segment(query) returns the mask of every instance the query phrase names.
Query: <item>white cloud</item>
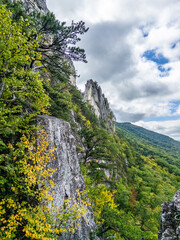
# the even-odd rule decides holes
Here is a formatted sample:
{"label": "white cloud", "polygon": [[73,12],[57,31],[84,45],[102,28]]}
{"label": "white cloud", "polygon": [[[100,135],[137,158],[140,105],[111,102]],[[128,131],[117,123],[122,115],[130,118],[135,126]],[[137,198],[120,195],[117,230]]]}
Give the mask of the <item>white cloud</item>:
{"label": "white cloud", "polygon": [[180,136],[179,131],[180,133],[180,119],[177,120],[165,121],[160,122],[156,121],[147,122],[141,121],[134,123],[137,125],[148,129],[162,134],[167,135],[176,140],[180,141]]}
{"label": "white cloud", "polygon": [[[60,0],[47,0],[47,4],[50,10],[52,10],[60,20],[65,20],[69,22],[82,20],[86,22],[90,27],[89,32],[84,35],[79,45],[86,50],[88,63],[89,64],[77,63],[75,65],[81,77],[77,81],[78,85],[82,90],[86,81],[91,78],[100,83],[103,91],[110,101],[111,105],[117,116],[117,120],[122,121],[137,121],[155,117],[163,117],[178,114],[180,110],[172,113],[171,109],[172,107],[171,102],[180,100],[180,86],[179,82],[180,76],[180,21],[179,16],[180,8],[180,4],[179,0],[135,0],[115,0],[111,1],[107,0]],[[149,61],[144,57],[142,57],[143,53],[151,49],[156,49],[156,54],[160,53],[170,61],[162,66],[167,72],[160,72],[156,63]],[[145,126],[152,125],[152,122],[146,122]],[[176,125],[177,133],[180,137],[180,132]],[[170,126],[170,121],[166,123]],[[163,127],[166,122],[162,122]],[[167,133],[164,127],[164,133]]]}

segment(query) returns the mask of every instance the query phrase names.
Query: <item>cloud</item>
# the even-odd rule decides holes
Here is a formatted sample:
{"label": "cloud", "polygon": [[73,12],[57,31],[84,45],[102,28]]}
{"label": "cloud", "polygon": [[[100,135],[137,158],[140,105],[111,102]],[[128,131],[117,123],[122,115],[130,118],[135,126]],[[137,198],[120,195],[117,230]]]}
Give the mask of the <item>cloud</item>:
{"label": "cloud", "polygon": [[[105,0],[78,0],[74,1],[70,0],[62,0],[60,4],[58,0],[48,0],[47,4],[50,10],[54,11],[57,17],[61,20],[71,21],[72,19],[76,21],[83,20],[90,28],[88,32],[83,36],[79,46],[86,50],[88,63],[86,65],[82,63],[75,63],[76,70],[81,77],[77,80],[78,87],[83,89],[86,81],[91,78],[99,83],[103,91],[109,100],[112,108],[116,115],[118,121],[129,121],[133,122],[142,121],[158,117],[175,116],[180,112],[179,108],[171,103],[180,101],[180,86],[179,82],[180,76],[180,21],[179,16],[180,8],[180,4],[179,0],[153,0],[149,1],[139,0],[134,1],[130,0],[115,0],[111,1]],[[146,126],[152,125],[152,122],[145,122]],[[178,134],[180,135],[179,128],[175,124]],[[169,132],[163,127],[165,133]]]}
{"label": "cloud", "polygon": [[60,0],[62,1],[56,0],[46,0],[48,9],[53,12],[54,12],[58,20],[59,19],[61,21],[71,22],[73,20],[77,20],[75,19],[78,14],[78,10],[80,6],[84,7],[84,0],[76,0],[78,1],[70,0]]}
{"label": "cloud", "polygon": [[135,113],[131,112],[124,111],[121,109],[117,109],[119,110],[114,110],[114,111],[116,118],[120,119],[118,118],[120,118],[122,122],[136,122],[140,120],[145,118],[145,114],[136,112]]}
{"label": "cloud", "polygon": [[[123,75],[123,73],[130,72],[131,67],[133,64],[131,49],[127,41],[127,37],[131,29],[131,25],[121,25],[117,23],[109,22],[104,22],[102,23],[91,26],[89,31],[83,40],[82,46],[86,51],[88,60],[88,64],[89,76],[93,75],[97,78],[99,83],[102,83],[106,81],[113,80],[119,74]],[[85,75],[83,70],[85,66],[79,65],[79,71],[83,78],[87,78],[87,71]]]}
{"label": "cloud", "polygon": [[141,121],[134,123],[137,125],[148,129],[162,134],[167,135],[176,140],[180,141],[180,118],[177,120],[166,121],[160,122],[156,121],[146,122]]}

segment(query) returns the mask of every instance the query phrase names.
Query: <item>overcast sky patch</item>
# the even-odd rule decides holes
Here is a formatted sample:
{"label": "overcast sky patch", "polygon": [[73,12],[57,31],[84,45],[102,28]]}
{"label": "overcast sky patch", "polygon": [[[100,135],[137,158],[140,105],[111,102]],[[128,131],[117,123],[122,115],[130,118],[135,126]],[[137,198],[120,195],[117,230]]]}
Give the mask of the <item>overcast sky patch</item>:
{"label": "overcast sky patch", "polygon": [[[75,63],[77,74],[81,75],[77,80],[78,87],[83,90],[85,84],[88,79],[92,79],[100,84],[103,91],[108,98],[118,121],[124,121],[135,122],[152,130],[156,130],[180,140],[180,129],[178,126],[180,122],[180,108],[179,104],[180,98],[180,20],[179,16],[180,10],[180,0],[153,0],[149,1],[139,0],[115,0],[111,1],[107,0],[93,0],[89,1],[85,0],[47,0],[47,4],[50,10],[54,12],[57,18],[61,21],[65,21],[69,24],[73,20],[78,21],[83,20],[90,29],[82,38],[79,46],[85,49],[87,56],[88,64]],[[152,129],[152,122],[154,128]]]}

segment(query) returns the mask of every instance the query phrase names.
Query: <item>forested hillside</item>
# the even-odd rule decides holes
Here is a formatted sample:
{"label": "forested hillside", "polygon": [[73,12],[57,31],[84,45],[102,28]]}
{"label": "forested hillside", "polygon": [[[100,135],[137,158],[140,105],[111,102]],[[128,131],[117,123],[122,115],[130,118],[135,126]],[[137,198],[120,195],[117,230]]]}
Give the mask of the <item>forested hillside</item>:
{"label": "forested hillside", "polygon": [[176,153],[176,156],[180,156],[180,142],[176,141],[173,139],[167,136],[151,131],[138,126],[134,125],[130,123],[116,123],[116,126],[126,131],[126,132],[128,136],[128,132],[131,136],[131,138],[133,137],[147,143],[148,145],[148,143],[163,150],[165,150],[170,153],[175,155]]}
{"label": "forested hillside", "polygon": [[139,127],[129,123],[116,123],[118,135],[122,137],[124,137],[135,147],[136,151],[137,151],[145,156],[147,156],[154,159],[154,161],[158,163],[158,165],[168,168],[168,171],[177,175],[179,175],[180,173],[179,169],[180,167],[180,142],[176,141],[171,138],[167,136],[150,131],[141,127]]}
{"label": "forested hillside", "polygon": [[[76,75],[71,61],[86,61],[85,51],[77,46],[81,36],[89,30],[82,21],[67,26],[64,22],[59,22],[49,10],[41,11],[37,6],[40,1],[9,1],[0,0],[0,143],[0,239],[5,240],[20,239],[24,240],[37,239],[45,240],[54,239],[90,240],[94,239],[99,240],[107,239],[134,240],[140,239],[157,240],[157,236],[160,218],[160,208],[162,203],[171,199],[179,187],[180,174],[179,161],[176,157],[179,153],[173,155],[171,149],[178,152],[178,145],[165,142],[168,151],[165,151],[160,138],[155,147],[151,142],[151,136],[143,132],[146,142],[139,134],[118,128],[113,132],[113,114],[106,99],[97,83],[91,81],[94,91],[100,95],[101,102],[100,106],[104,105],[103,114],[97,115],[94,108],[90,102],[85,101],[84,96],[69,80]],[[68,170],[75,179],[67,179],[65,183],[62,179],[66,174],[63,157],[70,161],[69,153],[71,152],[71,163]],[[57,195],[64,198],[62,203],[58,205]],[[68,180],[73,182],[70,190],[66,188]],[[57,179],[64,188],[59,187],[55,188]],[[51,167],[52,162],[61,167],[61,169]],[[63,136],[57,136],[60,131]],[[59,137],[60,144],[56,145]],[[49,122],[48,128],[45,122]],[[69,146],[65,149],[65,143]],[[34,3],[28,6],[29,2]]]}

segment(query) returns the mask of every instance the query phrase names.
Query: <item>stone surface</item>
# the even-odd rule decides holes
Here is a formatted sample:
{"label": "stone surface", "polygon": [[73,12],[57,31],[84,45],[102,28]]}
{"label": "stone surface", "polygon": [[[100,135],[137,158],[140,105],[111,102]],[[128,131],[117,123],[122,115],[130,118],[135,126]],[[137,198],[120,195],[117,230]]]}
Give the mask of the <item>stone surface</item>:
{"label": "stone surface", "polygon": [[159,227],[158,238],[160,240],[180,240],[180,221],[177,221],[175,218],[176,216],[180,219],[180,190],[178,190],[174,197],[172,202],[167,202],[162,204],[161,218],[160,229]]}
{"label": "stone surface", "polygon": [[114,115],[109,106],[109,104],[107,100],[101,90],[100,86],[98,86],[97,82],[95,82],[92,80],[88,80],[85,86],[84,99],[86,102],[90,103],[95,114],[99,119],[100,121],[104,123],[106,129],[113,133],[114,129],[114,125],[113,121],[114,119]]}
{"label": "stone surface", "polygon": [[35,11],[40,12],[43,14],[45,14],[49,11],[46,4],[46,0],[20,0],[23,2],[24,6],[24,7],[28,13],[30,13],[35,10]]}
{"label": "stone surface", "polygon": [[[85,186],[83,177],[80,171],[78,156],[76,150],[75,139],[72,133],[69,123],[57,118],[48,116],[38,116],[37,120],[39,126],[43,126],[49,136],[49,144],[50,148],[56,148],[55,153],[55,159],[51,161],[48,167],[58,170],[53,174],[53,180],[56,184],[51,191],[55,193],[53,201],[49,203],[50,209],[53,205],[58,207],[64,205],[64,199],[69,199],[72,204],[77,201],[77,191],[85,191]],[[86,211],[85,216],[80,219],[80,225],[74,234],[68,233],[64,235],[61,239],[66,240],[90,240],[89,233],[95,231],[96,227],[92,210],[90,206],[83,205]],[[100,239],[95,237],[94,239]]]}

